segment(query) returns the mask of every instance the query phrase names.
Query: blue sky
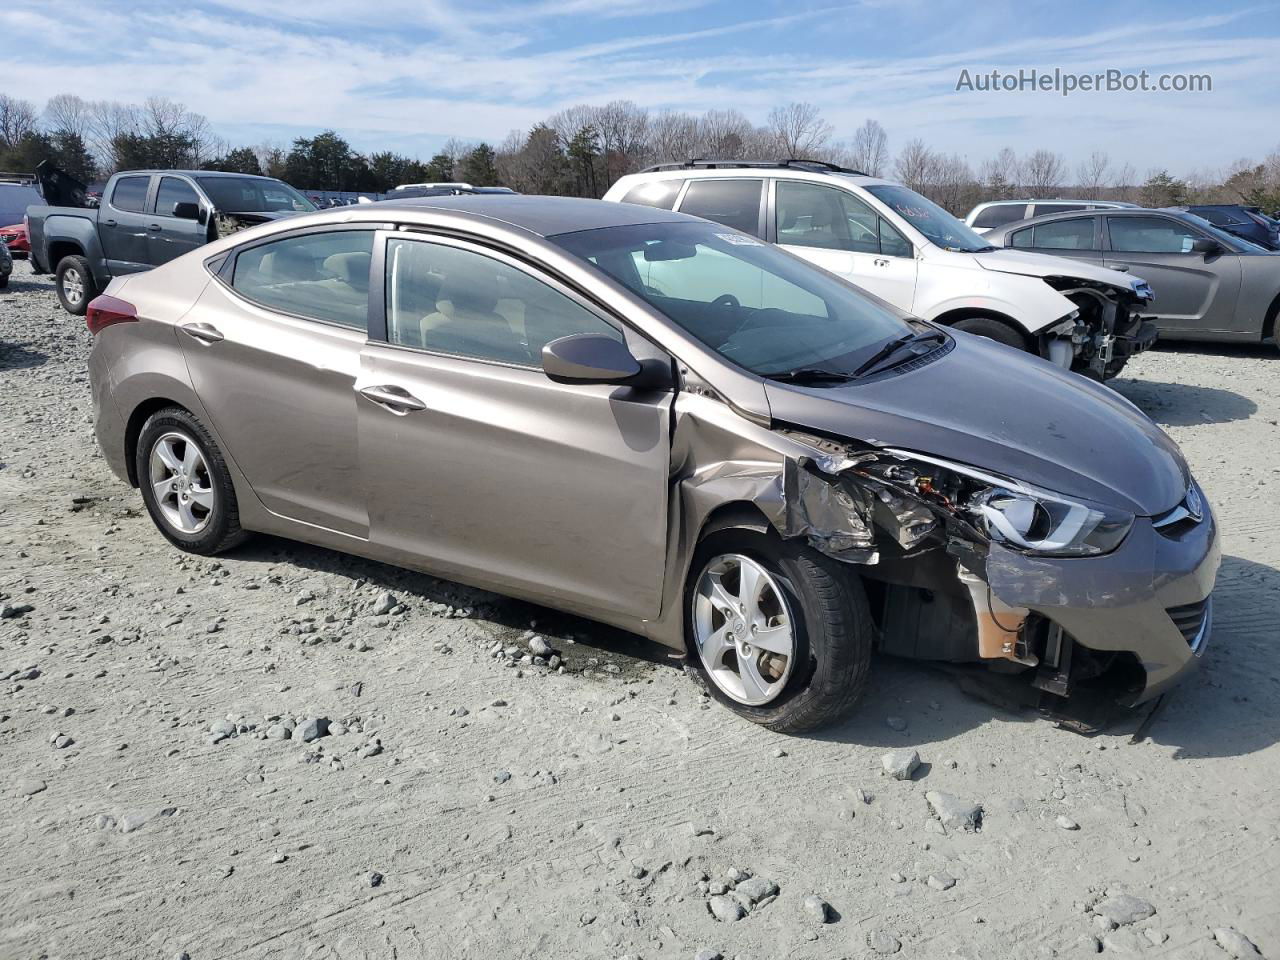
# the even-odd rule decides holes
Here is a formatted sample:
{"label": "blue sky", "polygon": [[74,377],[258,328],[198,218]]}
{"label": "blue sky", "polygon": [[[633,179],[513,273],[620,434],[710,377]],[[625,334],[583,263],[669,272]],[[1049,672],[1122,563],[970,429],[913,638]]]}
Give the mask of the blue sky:
{"label": "blue sky", "polygon": [[[279,141],[333,127],[360,150],[389,148],[426,157],[448,136],[495,142],[570,104],[626,99],[657,109],[738,108],[759,124],[774,104],[803,99],[819,106],[842,140],[869,116],[887,128],[892,151],[914,136],[976,164],[1005,145],[1023,153],[1043,146],[1064,153],[1073,164],[1099,149],[1143,172],[1163,166],[1182,174],[1216,170],[1242,157],[1260,159],[1280,144],[1280,4],[1218,2],[966,2],[911,0],[834,3],[817,0],[405,0],[273,2],[260,0],[45,0],[0,7],[0,52],[19,68],[5,72],[0,91],[38,102],[57,91],[131,102],[162,94],[208,116],[218,133],[234,142]],[[1081,73],[1118,70],[1212,75],[1211,93],[957,92],[959,73],[1056,68]]]}

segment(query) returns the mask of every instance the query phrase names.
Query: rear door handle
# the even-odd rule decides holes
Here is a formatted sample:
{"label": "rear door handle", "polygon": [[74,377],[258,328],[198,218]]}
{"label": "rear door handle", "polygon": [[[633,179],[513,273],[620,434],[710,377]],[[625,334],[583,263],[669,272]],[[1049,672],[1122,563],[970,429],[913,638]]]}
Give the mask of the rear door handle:
{"label": "rear door handle", "polygon": [[147,227],[149,231],[157,232],[161,231],[162,227],[158,224],[152,224]]}
{"label": "rear door handle", "polygon": [[1107,268],[1121,272],[1129,272],[1131,268],[1128,264],[1114,263],[1105,263]]}
{"label": "rear door handle", "polygon": [[117,221],[113,219],[109,219],[102,222],[108,227],[112,227],[116,226]]}
{"label": "rear door handle", "polygon": [[218,329],[207,323],[190,323],[181,325],[183,332],[196,339],[209,343],[220,342],[225,338]]}
{"label": "rear door handle", "polygon": [[877,258],[873,260],[874,265],[880,267],[884,267],[888,266],[889,260],[881,258]]}
{"label": "rear door handle", "polygon": [[400,415],[413,411],[426,410],[426,404],[402,388],[392,385],[379,385],[359,389],[360,394],[371,401],[382,406],[391,412]]}

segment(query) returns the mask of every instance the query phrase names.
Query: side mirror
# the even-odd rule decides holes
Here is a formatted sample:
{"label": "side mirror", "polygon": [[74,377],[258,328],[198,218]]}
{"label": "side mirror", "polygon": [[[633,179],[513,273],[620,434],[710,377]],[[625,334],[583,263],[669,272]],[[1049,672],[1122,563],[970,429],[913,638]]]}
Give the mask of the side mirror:
{"label": "side mirror", "polygon": [[172,215],[176,218],[198,221],[201,219],[201,209],[198,202],[177,202],[173,204]]}
{"label": "side mirror", "polygon": [[542,352],[542,366],[547,377],[556,383],[575,384],[588,384],[627,383],[638,376],[642,369],[640,362],[632,355],[624,343],[612,337],[600,334],[575,334],[551,341],[544,346]]}
{"label": "side mirror", "polygon": [[1210,238],[1199,238],[1193,241],[1191,249],[1193,253],[1197,253],[1202,254],[1207,257],[1220,253],[1222,249],[1221,245],[1215,240]]}

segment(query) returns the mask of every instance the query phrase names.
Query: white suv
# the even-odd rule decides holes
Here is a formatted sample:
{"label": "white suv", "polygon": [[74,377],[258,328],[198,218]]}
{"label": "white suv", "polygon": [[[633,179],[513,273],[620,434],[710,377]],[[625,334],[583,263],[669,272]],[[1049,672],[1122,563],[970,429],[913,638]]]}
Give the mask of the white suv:
{"label": "white suv", "polygon": [[1129,357],[1154,343],[1156,326],[1137,314],[1151,298],[1150,286],[1136,277],[1073,260],[993,247],[941,207],[903,186],[829,164],[795,160],[774,162],[694,162],[659,165],[619,179],[606,194],[604,200],[644,204],[703,217],[780,246],[918,317],[991,338],[1100,379],[1114,376]]}

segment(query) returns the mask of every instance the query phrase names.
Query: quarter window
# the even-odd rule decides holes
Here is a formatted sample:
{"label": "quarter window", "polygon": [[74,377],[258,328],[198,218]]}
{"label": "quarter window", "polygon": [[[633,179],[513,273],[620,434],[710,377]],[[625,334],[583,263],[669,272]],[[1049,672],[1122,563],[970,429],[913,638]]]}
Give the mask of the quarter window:
{"label": "quarter window", "polygon": [[112,206],[119,210],[130,212],[146,212],[146,200],[150,180],[149,176],[122,177],[117,180],[112,192],[110,202]]}
{"label": "quarter window", "polygon": [[680,207],[680,212],[708,219],[747,233],[758,235],[760,207],[763,184],[763,180],[727,179],[693,181],[689,185]]}
{"label": "quarter window", "polygon": [[1160,217],[1109,217],[1108,221],[1112,250],[1120,252],[1173,253],[1191,253],[1193,244],[1201,236],[1189,227],[1177,221]]}
{"label": "quarter window", "polygon": [[161,178],[160,184],[157,192],[155,211],[159,216],[173,216],[174,205],[178,203],[199,203],[199,198],[194,189],[185,181],[179,178],[166,176]]}
{"label": "quarter window", "polygon": [[237,254],[231,284],[247,298],[272,309],[361,330],[367,330],[368,284],[373,238],[372,230],[326,232],[298,235],[252,247]]}
{"label": "quarter window", "polygon": [[682,181],[676,180],[661,180],[645,182],[633,188],[623,197],[622,202],[649,206],[669,210],[673,209]]}
{"label": "quarter window", "polygon": [[565,336],[584,333],[602,334],[623,340],[621,332],[559,291],[502,261],[481,253],[437,243],[391,238],[387,250],[387,333],[389,342],[468,358],[539,367],[542,349],[548,342]]}

